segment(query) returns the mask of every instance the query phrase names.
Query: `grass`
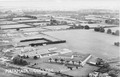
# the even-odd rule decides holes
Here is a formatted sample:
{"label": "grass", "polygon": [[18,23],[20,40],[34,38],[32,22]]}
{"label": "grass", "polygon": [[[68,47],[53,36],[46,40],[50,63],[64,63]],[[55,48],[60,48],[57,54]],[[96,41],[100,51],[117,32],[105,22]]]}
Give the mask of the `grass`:
{"label": "grass", "polygon": [[96,68],[98,67],[87,65],[86,65],[82,68],[81,66],[79,69],[75,69],[64,72],[61,72],[65,74],[66,74],[77,77],[85,76],[89,75],[87,74],[89,73],[99,68]]}
{"label": "grass", "polygon": [[67,48],[68,48],[74,51],[86,53],[89,53],[98,57],[105,58],[117,57],[119,53],[119,47],[114,46],[114,42],[117,41],[119,41],[119,37],[115,36],[107,35],[109,34],[105,33],[96,32],[93,30],[72,30],[68,31],[64,31],[48,32],[44,32],[47,34],[54,37],[61,39],[65,39],[66,41]]}

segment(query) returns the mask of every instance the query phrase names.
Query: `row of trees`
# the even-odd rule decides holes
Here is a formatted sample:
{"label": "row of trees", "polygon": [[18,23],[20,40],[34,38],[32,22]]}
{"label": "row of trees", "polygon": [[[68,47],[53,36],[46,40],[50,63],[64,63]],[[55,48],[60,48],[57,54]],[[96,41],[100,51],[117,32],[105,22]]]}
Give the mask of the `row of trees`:
{"label": "row of trees", "polygon": [[91,28],[87,25],[83,26],[79,25],[80,26],[72,26],[68,29],[89,29]]}
{"label": "row of trees", "polygon": [[[28,54],[27,56],[23,55],[24,56],[20,56],[22,57],[20,58],[27,59],[29,58]],[[33,59],[35,59],[35,60],[39,58],[40,57],[34,56],[33,55]]]}
{"label": "row of trees", "polygon": [[[57,59],[57,58],[53,60],[57,63],[59,61],[61,61],[62,65],[64,62],[67,64],[71,61],[66,61],[63,59]],[[49,58],[49,61],[52,62],[52,58]],[[73,65],[75,64],[75,61],[72,61]],[[79,62],[79,66],[81,62],[79,60],[78,64]]]}
{"label": "row of trees", "polygon": [[[120,33],[119,30],[117,30],[114,32],[113,33],[111,29],[108,29],[107,32],[107,34],[110,34],[119,36]],[[105,29],[102,27],[97,27],[93,29],[95,30],[93,31],[100,32],[105,32]]]}
{"label": "row of trees", "polygon": [[108,29],[107,32],[107,34],[110,34],[119,36],[120,33],[119,30],[117,30],[114,32],[113,33],[111,29]]}
{"label": "row of trees", "polygon": [[104,23],[111,24],[119,25],[119,19],[109,19],[104,21],[106,22]]}
{"label": "row of trees", "polygon": [[[58,58],[54,59],[54,60],[57,64],[59,60],[61,63],[61,64],[65,63],[66,65],[70,70],[74,69],[72,68],[74,67],[68,66],[67,65],[69,65],[69,62],[71,61],[66,61],[63,59],[56,59]],[[52,62],[52,58],[49,58],[49,61]],[[72,61],[72,64],[75,65],[75,61]],[[79,68],[77,67],[80,67],[76,65],[77,66],[75,66],[77,70]],[[79,63],[80,66],[80,64],[81,62],[79,60],[78,64]]]}

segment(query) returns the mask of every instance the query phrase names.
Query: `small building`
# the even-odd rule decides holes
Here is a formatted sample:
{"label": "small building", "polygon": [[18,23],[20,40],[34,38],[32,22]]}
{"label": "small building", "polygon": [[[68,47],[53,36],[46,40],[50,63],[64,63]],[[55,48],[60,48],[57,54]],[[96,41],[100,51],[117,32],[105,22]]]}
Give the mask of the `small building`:
{"label": "small building", "polygon": [[89,73],[89,77],[108,77],[112,77],[108,75],[110,74],[106,73],[102,73],[96,72],[91,72],[93,73]]}
{"label": "small building", "polygon": [[99,73],[100,72],[91,72],[93,73],[89,73],[89,77],[98,77]]}

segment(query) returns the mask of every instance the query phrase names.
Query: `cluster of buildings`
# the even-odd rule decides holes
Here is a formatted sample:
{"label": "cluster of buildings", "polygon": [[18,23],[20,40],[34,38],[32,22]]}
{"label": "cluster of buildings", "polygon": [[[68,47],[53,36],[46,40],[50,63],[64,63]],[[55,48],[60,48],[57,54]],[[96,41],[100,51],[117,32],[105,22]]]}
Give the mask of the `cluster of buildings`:
{"label": "cluster of buildings", "polygon": [[93,73],[89,73],[89,77],[108,77],[112,77],[108,75],[110,74],[106,73],[102,73],[96,72],[91,72]]}
{"label": "cluster of buildings", "polygon": [[52,62],[57,63],[62,63],[66,65],[66,66],[77,67],[84,66],[88,60],[93,56],[89,54],[83,54],[76,52],[69,52],[71,53],[61,54],[60,55],[50,58],[49,61],[50,62],[54,63]]}

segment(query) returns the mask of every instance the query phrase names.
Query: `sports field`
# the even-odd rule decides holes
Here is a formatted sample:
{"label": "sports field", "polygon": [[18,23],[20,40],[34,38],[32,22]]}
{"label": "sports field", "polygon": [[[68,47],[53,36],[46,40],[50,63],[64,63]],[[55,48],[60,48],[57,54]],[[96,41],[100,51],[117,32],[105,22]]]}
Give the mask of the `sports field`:
{"label": "sports field", "polygon": [[70,31],[66,30],[68,31],[64,31],[48,32],[44,32],[47,34],[51,36],[53,36],[60,39],[64,39],[68,42],[66,42],[67,47],[73,50],[74,51],[86,53],[89,53],[98,57],[104,58],[108,58],[115,57],[119,56],[119,47],[114,46],[114,42],[119,41],[119,36],[112,36],[105,33],[96,32],[93,30],[68,30]]}

